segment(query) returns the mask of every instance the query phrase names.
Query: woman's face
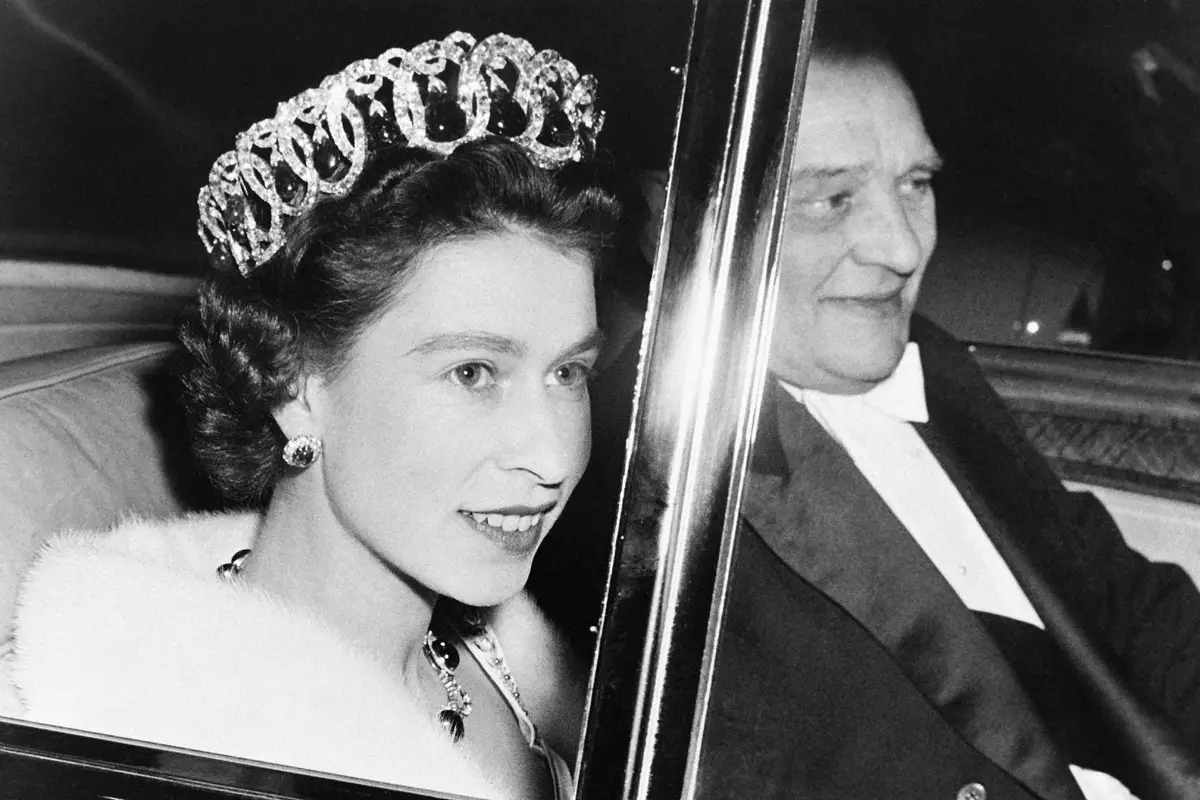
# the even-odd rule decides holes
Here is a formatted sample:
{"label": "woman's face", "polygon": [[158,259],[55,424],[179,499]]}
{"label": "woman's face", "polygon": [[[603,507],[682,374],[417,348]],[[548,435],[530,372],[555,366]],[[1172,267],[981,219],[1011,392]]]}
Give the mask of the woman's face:
{"label": "woman's face", "polygon": [[390,566],[432,590],[473,605],[491,605],[508,598],[525,584],[533,555],[582,475],[590,452],[590,418],[587,379],[599,352],[592,265],[582,253],[565,253],[525,234],[480,237],[439,246],[420,258],[399,297],[355,345],[348,365],[312,396],[326,450],[318,463],[332,513],[341,526]]}

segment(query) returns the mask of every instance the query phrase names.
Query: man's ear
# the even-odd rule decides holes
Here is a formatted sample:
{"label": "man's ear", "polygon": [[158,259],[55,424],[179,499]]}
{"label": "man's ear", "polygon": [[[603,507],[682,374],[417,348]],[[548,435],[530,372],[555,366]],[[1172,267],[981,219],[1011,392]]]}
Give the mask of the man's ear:
{"label": "man's ear", "polygon": [[322,423],[320,410],[323,406],[322,393],[325,387],[325,382],[320,376],[304,373],[296,381],[293,397],[272,412],[276,422],[285,437],[290,438],[300,435],[310,435],[320,438],[322,434]]}

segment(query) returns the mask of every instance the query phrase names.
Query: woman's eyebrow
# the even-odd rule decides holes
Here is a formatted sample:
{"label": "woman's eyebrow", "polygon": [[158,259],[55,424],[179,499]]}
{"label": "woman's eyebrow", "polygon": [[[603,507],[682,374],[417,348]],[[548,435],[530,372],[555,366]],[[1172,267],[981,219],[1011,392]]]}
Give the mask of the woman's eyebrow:
{"label": "woman's eyebrow", "polygon": [[519,357],[525,356],[526,348],[524,344],[510,337],[490,333],[465,331],[440,334],[429,337],[411,348],[405,355],[429,355],[441,352],[460,350],[484,350]]}
{"label": "woman's eyebrow", "polygon": [[590,333],[573,344],[564,349],[558,357],[560,360],[596,349],[597,350],[603,347],[605,339],[604,333],[598,329],[593,329]]}

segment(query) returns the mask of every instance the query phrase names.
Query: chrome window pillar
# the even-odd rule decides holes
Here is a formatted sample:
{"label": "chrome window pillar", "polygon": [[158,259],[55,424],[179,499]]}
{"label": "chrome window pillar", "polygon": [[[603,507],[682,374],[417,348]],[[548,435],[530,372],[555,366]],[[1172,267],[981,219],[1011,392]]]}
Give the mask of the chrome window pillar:
{"label": "chrome window pillar", "polygon": [[711,669],[721,629],[725,589],[736,537],[743,476],[753,444],[772,326],[776,280],[775,264],[798,108],[816,0],[697,0],[662,228],[652,284],[608,591],[578,771],[578,800],[693,798],[702,746]]}

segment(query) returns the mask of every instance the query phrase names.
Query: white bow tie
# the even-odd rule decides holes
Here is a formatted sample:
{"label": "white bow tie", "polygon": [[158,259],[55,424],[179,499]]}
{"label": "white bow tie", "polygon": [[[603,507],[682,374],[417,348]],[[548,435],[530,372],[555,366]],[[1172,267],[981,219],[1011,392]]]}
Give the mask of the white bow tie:
{"label": "white bow tie", "polygon": [[889,377],[875,386],[863,395],[864,402],[903,421],[921,423],[928,422],[928,412],[926,403],[923,370],[919,348],[916,343],[909,342],[897,367]]}
{"label": "white bow tie", "polygon": [[[890,376],[860,396],[832,395],[814,390],[799,390],[801,402],[805,402],[808,397],[820,397],[825,403],[863,402],[901,421],[920,423],[928,422],[928,414],[925,397],[923,369],[918,345],[910,341],[906,346],[900,362]],[[793,388],[785,384],[792,394],[796,394]]]}

